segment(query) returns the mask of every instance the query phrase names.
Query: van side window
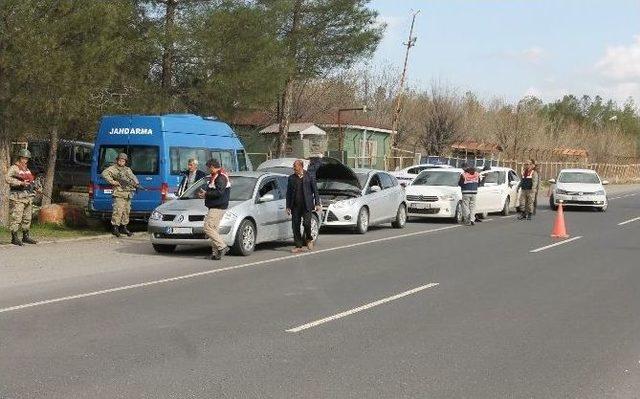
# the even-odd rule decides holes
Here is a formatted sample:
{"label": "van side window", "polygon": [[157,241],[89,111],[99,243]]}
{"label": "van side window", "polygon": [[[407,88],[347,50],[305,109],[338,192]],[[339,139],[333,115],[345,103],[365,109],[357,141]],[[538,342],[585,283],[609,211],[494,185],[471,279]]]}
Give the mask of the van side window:
{"label": "van side window", "polygon": [[174,147],[170,147],[170,167],[172,175],[178,175],[187,169],[188,161],[190,159],[198,159],[198,169],[206,171],[206,163],[210,158],[208,149],[200,148]]}
{"label": "van side window", "polygon": [[248,171],[249,169],[245,152],[244,150],[237,150],[236,155],[237,153],[238,166],[238,170],[241,171]]}
{"label": "van side window", "polygon": [[238,170],[236,168],[235,155],[233,151],[229,150],[211,150],[211,158],[219,160],[223,168],[232,171]]}
{"label": "van side window", "polygon": [[93,148],[86,146],[79,145],[75,147],[75,162],[79,163],[80,164],[90,165],[92,161],[92,158]]}

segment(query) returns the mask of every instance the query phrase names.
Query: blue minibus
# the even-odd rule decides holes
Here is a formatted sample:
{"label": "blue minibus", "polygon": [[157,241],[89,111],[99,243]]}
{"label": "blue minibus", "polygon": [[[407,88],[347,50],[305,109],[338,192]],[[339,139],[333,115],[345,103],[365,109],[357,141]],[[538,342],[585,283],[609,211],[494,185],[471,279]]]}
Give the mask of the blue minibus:
{"label": "blue minibus", "polygon": [[91,181],[89,185],[89,211],[92,216],[106,220],[110,219],[112,210],[112,187],[100,176],[104,169],[113,164],[119,153],[126,153],[129,159],[128,165],[137,177],[142,187],[135,193],[132,203],[131,219],[146,221],[154,209],[165,201],[174,198],[182,177],[181,173],[187,169],[188,160],[195,157],[199,162],[199,168],[206,171],[206,162],[213,158],[218,159],[224,168],[230,171],[240,171],[253,169],[242,144],[229,125],[216,119],[188,114],[170,114],[155,116],[106,116],[102,118],[95,142],[91,168]]}

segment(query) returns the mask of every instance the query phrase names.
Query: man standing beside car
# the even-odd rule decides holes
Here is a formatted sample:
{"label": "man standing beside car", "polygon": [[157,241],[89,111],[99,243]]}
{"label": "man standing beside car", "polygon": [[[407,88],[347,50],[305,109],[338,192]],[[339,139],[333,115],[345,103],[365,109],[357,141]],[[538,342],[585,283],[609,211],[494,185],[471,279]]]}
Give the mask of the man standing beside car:
{"label": "man standing beside car", "polygon": [[524,166],[519,187],[521,189],[520,204],[521,215],[517,218],[520,220],[531,220],[534,210],[535,196],[536,196],[539,183],[539,178],[537,173],[535,170],[535,161],[529,160]]}
{"label": "man standing beside car", "polygon": [[[321,210],[321,204],[316,183],[315,178],[308,173],[304,169],[302,160],[296,160],[293,165],[294,173],[289,176],[286,195],[286,210],[288,214],[292,216],[292,225],[295,247],[291,253],[296,253],[301,252],[304,244],[309,250],[313,250],[313,238],[311,230],[311,224],[312,212]],[[304,229],[304,237],[301,233],[301,221]]]}
{"label": "man standing beside car", "polygon": [[113,201],[111,222],[113,235],[120,237],[121,233],[130,237],[134,234],[128,230],[129,218],[131,207],[132,198],[136,190],[140,185],[138,180],[132,170],[125,165],[129,157],[124,153],[119,153],[115,163],[107,168],[102,172],[102,176],[112,187],[112,197]]}
{"label": "man standing beside car", "polygon": [[475,167],[464,164],[463,167],[463,172],[460,177],[459,182],[459,186],[461,187],[462,197],[462,205],[463,223],[468,226],[475,225],[475,220],[476,198],[481,178]]}
{"label": "man standing beside car", "polygon": [[220,162],[215,159],[210,159],[206,165],[210,173],[209,182],[205,191],[202,188],[198,194],[199,198],[204,199],[208,212],[204,220],[204,232],[211,241],[212,249],[212,254],[210,258],[213,260],[221,260],[223,256],[227,253],[229,249],[220,235],[218,231],[220,223],[229,204],[231,185],[229,177],[222,168]]}
{"label": "man standing beside car", "polygon": [[193,158],[188,160],[187,170],[182,172],[183,178],[179,186],[177,194],[178,197],[182,196],[187,190],[189,188],[195,183],[206,176],[206,173],[198,169],[199,164],[197,159]]}

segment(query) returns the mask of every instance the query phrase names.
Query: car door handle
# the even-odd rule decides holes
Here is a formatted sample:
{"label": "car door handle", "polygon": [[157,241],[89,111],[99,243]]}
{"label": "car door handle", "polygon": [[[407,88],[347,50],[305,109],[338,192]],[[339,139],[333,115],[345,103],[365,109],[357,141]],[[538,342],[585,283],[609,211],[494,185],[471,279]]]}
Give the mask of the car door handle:
{"label": "car door handle", "polygon": [[281,210],[286,208],[284,207],[286,206],[279,206],[278,209],[282,209]]}

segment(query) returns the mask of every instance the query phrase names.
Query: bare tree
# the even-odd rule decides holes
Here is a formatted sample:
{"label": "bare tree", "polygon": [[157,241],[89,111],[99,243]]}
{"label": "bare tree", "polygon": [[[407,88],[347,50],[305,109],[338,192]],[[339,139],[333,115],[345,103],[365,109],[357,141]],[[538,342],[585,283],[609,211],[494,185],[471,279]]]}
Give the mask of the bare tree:
{"label": "bare tree", "polygon": [[431,88],[427,105],[427,110],[423,124],[423,129],[421,133],[421,141],[422,145],[428,154],[441,154],[447,145],[451,143],[460,133],[458,128],[462,115],[462,110],[459,98],[450,90],[434,83]]}

